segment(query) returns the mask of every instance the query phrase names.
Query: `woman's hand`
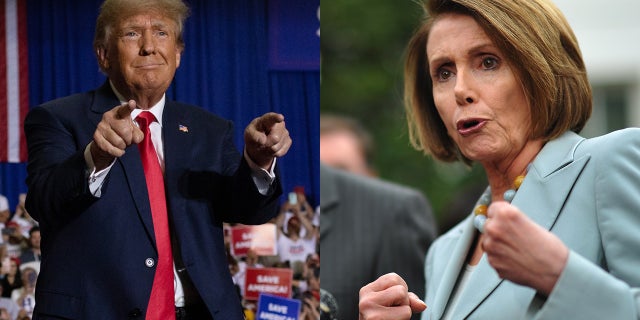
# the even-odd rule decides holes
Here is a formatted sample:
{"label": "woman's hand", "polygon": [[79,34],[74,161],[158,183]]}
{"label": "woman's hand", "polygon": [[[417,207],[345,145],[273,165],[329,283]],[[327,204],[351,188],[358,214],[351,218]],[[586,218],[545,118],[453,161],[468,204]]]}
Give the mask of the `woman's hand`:
{"label": "woman's hand", "polygon": [[488,218],[484,226],[484,234],[482,242],[482,247],[487,255],[488,261],[501,278],[536,289],[539,292],[548,296],[551,292],[566,265],[569,253],[568,249],[557,236],[536,224],[516,207],[501,200],[490,205],[487,214]]}
{"label": "woman's hand", "polygon": [[359,320],[366,320],[371,319],[382,320],[386,319],[395,320],[410,319],[412,313],[422,312],[426,309],[427,305],[413,293],[408,291],[408,287],[405,281],[398,275],[394,273],[390,273],[382,276],[373,282],[365,286],[360,289],[359,312]]}

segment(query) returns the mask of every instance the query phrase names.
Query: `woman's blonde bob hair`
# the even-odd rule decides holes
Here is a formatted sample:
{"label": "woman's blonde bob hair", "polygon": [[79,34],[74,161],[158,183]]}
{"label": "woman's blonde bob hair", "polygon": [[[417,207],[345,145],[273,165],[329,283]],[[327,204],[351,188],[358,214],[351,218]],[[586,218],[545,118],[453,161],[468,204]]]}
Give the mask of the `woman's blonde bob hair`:
{"label": "woman's blonde bob hair", "polygon": [[112,42],[112,34],[115,26],[122,20],[137,14],[146,13],[159,13],[170,19],[175,23],[176,41],[179,48],[184,49],[183,29],[184,23],[189,14],[189,7],[181,0],[106,0],[102,3],[96,23],[93,45],[95,54],[99,56],[98,51],[107,49],[111,40]]}
{"label": "woman's blonde bob hair", "polygon": [[426,18],[409,42],[406,53],[404,98],[411,142],[415,148],[440,160],[450,162],[461,160],[468,164],[470,160],[464,157],[448,134],[435,106],[427,56],[427,40],[432,26],[443,14],[456,13],[472,16],[504,55],[520,81],[531,109],[531,139],[551,140],[568,130],[580,132],[590,116],[592,107],[592,93],[577,40],[567,21],[557,7],[547,0],[427,0],[425,6]]}

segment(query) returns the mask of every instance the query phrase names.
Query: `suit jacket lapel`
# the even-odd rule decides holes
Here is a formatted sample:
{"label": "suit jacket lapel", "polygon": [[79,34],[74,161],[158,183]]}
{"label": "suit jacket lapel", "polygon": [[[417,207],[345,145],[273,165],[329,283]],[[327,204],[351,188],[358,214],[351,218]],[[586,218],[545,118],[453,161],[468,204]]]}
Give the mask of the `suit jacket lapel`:
{"label": "suit jacket lapel", "polygon": [[171,220],[175,221],[181,217],[175,212],[185,212],[186,200],[182,197],[171,197],[171,191],[180,177],[176,177],[172,176],[172,169],[183,167],[188,167],[189,158],[192,154],[192,139],[193,135],[198,133],[192,131],[196,128],[192,124],[186,110],[177,106],[175,102],[167,100],[165,104],[162,121],[163,121],[162,131],[164,144],[165,166],[165,182],[170,181],[172,182],[166,186],[167,192],[169,211],[168,213]]}
{"label": "suit jacket lapel", "polygon": [[465,264],[468,253],[471,249],[476,232],[476,230],[473,224],[473,219],[470,217],[464,221],[462,231],[453,248],[444,248],[445,252],[451,251],[451,259],[445,262],[448,264],[444,267],[444,272],[442,278],[434,281],[440,281],[437,292],[427,294],[435,296],[433,305],[427,307],[431,308],[434,315],[434,319],[440,319],[443,315],[461,270]]}
{"label": "suit jacket lapel", "polygon": [[334,180],[334,176],[329,169],[321,165],[320,168],[321,181],[320,182],[321,186],[320,210],[321,214],[320,235],[320,239],[324,238],[331,228],[332,222],[332,217],[335,211],[334,208],[339,205],[339,200],[340,198],[338,194],[337,185],[336,181]]}
{"label": "suit jacket lapel", "polygon": [[513,204],[524,212],[535,222],[548,230],[552,228],[573,186],[589,159],[589,155],[574,160],[575,148],[585,139],[569,131],[559,138],[549,143],[545,146],[531,166],[524,182],[513,201]]}
{"label": "suit jacket lapel", "polygon": [[155,245],[155,236],[151,211],[144,173],[139,150],[137,145],[131,145],[126,150],[125,154],[116,161],[121,165],[127,181],[129,190],[132,195],[137,211],[136,211],[146,230],[151,242]]}
{"label": "suit jacket lapel", "polygon": [[94,92],[94,98],[90,107],[90,111],[89,115],[90,119],[95,126],[99,123],[104,113],[110,110],[121,103],[119,101],[111,89],[108,81],[107,81]]}
{"label": "suit jacket lapel", "polygon": [[[144,225],[151,242],[155,245],[155,237],[150,206],[146,186],[146,182],[139,151],[137,145],[131,145],[126,150],[125,154],[121,157],[117,159],[115,165],[120,165],[127,181],[127,186],[133,198],[137,210],[136,212]],[[94,99],[90,108],[91,112],[89,116],[95,127],[99,123],[104,113],[110,110],[121,103],[112,90],[107,80],[101,87],[96,90]]]}
{"label": "suit jacket lapel", "polygon": [[[520,209],[535,222],[548,230],[552,228],[574,184],[590,157],[586,156],[578,159],[574,159],[575,148],[585,139],[572,132],[567,132],[557,139],[547,143],[533,162],[521,187],[516,194],[512,204]],[[463,292],[455,311],[452,318],[457,319],[465,318],[485,300],[499,285],[503,281],[489,264],[484,254],[467,283],[467,289]],[[454,277],[445,279],[455,283],[459,274],[459,267]],[[466,259],[466,252],[455,252]],[[530,296],[532,299],[536,292],[530,289]]]}
{"label": "suit jacket lapel", "polygon": [[198,134],[193,132],[194,126],[191,125],[189,117],[185,110],[181,108],[172,101],[167,100],[164,107],[162,132],[163,136],[165,155],[165,167],[173,167],[177,164],[184,163],[189,159],[192,142],[191,138],[194,134]]}

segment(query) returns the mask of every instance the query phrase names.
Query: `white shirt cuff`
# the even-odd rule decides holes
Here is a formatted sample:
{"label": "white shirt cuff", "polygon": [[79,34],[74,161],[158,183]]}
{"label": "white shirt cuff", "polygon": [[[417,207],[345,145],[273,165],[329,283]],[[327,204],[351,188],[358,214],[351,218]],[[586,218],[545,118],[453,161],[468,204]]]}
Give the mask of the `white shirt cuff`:
{"label": "white shirt cuff", "polygon": [[113,161],[108,167],[97,172],[95,166],[90,150],[91,144],[95,143],[93,142],[89,143],[85,149],[84,154],[85,161],[87,166],[87,170],[89,173],[88,177],[89,189],[92,195],[96,197],[101,197],[101,188],[105,179],[111,168],[115,162],[115,158]]}
{"label": "white shirt cuff", "polygon": [[245,148],[244,152],[244,156],[251,170],[253,180],[258,190],[262,195],[266,195],[271,185],[275,179],[275,173],[274,171],[277,159],[276,157],[268,171],[264,169],[255,164],[248,155]]}

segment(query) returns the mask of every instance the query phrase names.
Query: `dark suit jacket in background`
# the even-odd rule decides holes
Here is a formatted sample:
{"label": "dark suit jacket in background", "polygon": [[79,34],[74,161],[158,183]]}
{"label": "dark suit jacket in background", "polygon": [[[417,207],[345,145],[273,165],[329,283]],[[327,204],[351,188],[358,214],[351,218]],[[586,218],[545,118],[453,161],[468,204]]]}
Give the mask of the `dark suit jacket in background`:
{"label": "dark suit jacket in background", "polygon": [[416,190],[377,179],[358,176],[321,165],[320,173],[321,181],[321,223],[320,227],[321,273],[321,287],[333,295],[338,303],[340,320],[358,320],[358,311],[359,289],[384,274],[391,272],[397,273],[405,279],[411,291],[422,297],[425,291],[424,264],[427,250],[436,235],[436,227],[431,208],[423,194]]}
{"label": "dark suit jacket in background", "polygon": [[[148,259],[157,260],[153,227],[144,174],[137,145],[129,146],[122,157],[117,159],[103,185],[101,198],[95,198],[88,191],[87,173],[83,153],[104,113],[120,103],[107,83],[97,90],[62,98],[46,103],[30,112],[25,122],[29,153],[27,209],[41,225],[42,243],[42,264],[37,286],[35,318],[61,317],[72,319],[109,319],[144,318],[156,267],[147,266]],[[172,101],[166,101],[162,129],[165,159],[165,181],[170,225],[174,239],[174,257],[182,262],[205,304],[216,319],[243,319],[241,306],[230,276],[223,239],[222,221],[258,224],[266,222],[277,214],[277,198],[281,192],[279,178],[275,181],[267,196],[260,195],[252,180],[249,167],[233,144],[231,122],[218,117],[201,108]]]}

